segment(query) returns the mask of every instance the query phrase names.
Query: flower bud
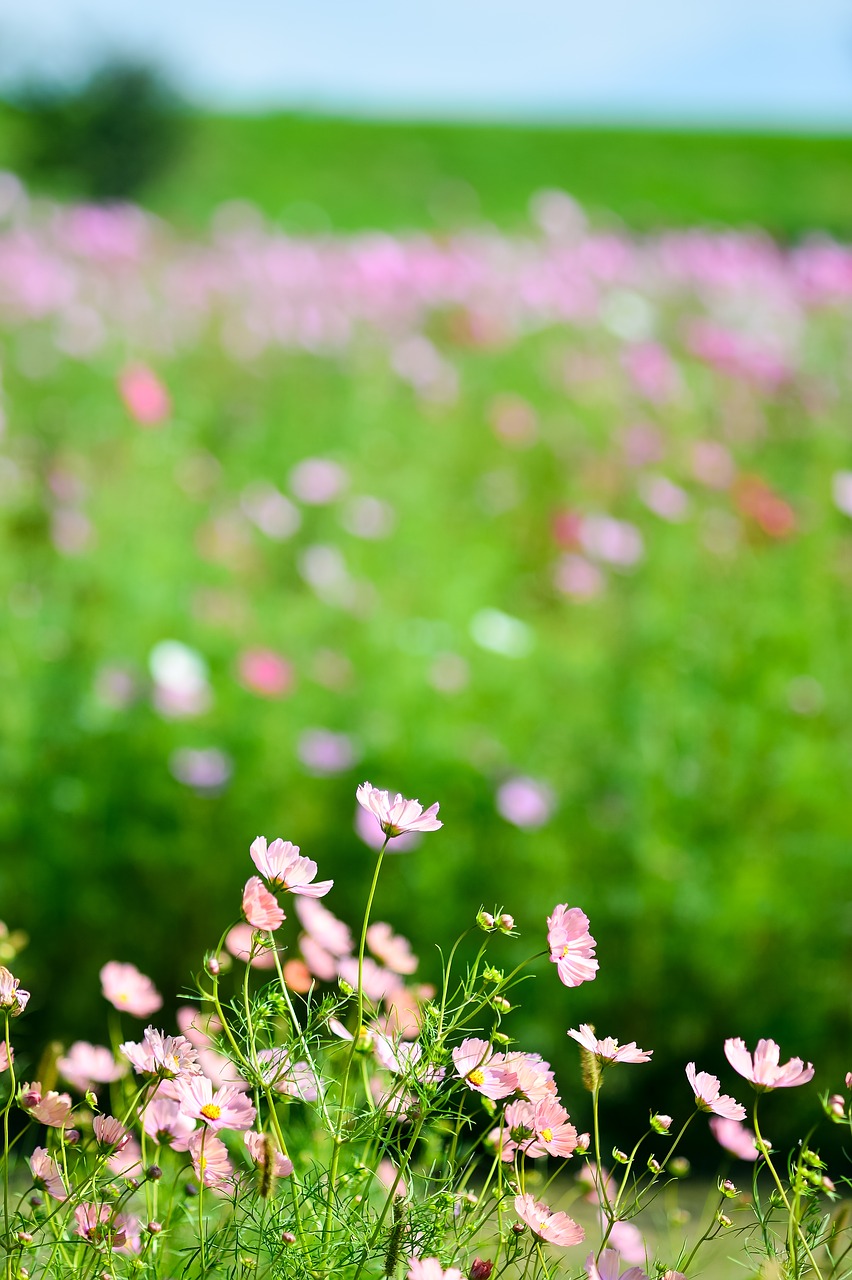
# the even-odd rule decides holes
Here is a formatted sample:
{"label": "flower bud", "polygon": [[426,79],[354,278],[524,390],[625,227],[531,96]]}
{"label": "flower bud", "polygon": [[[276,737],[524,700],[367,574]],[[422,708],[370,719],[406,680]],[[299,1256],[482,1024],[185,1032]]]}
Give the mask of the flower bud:
{"label": "flower bud", "polygon": [[728,1228],[732,1226],[732,1219],[727,1215],[720,1212],[716,1217],[717,1222],[724,1228]]}
{"label": "flower bud", "polygon": [[92,1090],[87,1090],[85,1094],[85,1100],[88,1106],[95,1110],[98,1105],[98,1101],[96,1093]]}
{"label": "flower bud", "polygon": [[651,1115],[650,1122],[652,1129],[659,1134],[665,1134],[669,1132],[672,1122],[672,1117],[664,1114],[657,1113]]}
{"label": "flower bud", "polygon": [[158,1235],[162,1230],[162,1225],[159,1221],[152,1220],[147,1225],[147,1230],[150,1235]]}
{"label": "flower bud", "polygon": [[525,1223],[517,1222],[512,1224],[511,1230],[517,1237],[523,1234],[525,1230]]}
{"label": "flower bud", "polygon": [[198,1194],[198,1186],[192,1182],[187,1182],[185,1189],[185,1195],[192,1198]]}
{"label": "flower bud", "polygon": [[476,922],[480,929],[487,932],[495,930],[495,919],[493,915],[483,909],[476,915]]}
{"label": "flower bud", "polygon": [[296,1235],[289,1231],[283,1231],[281,1237],[282,1243],[289,1245],[296,1243]]}
{"label": "flower bud", "polygon": [[486,1260],[476,1257],[471,1265],[469,1274],[470,1280],[489,1280],[493,1267],[493,1262],[490,1260]]}
{"label": "flower bud", "polygon": [[512,1007],[509,1001],[504,997],[495,995],[491,1001],[492,1006],[499,1012],[502,1014],[506,1014],[510,1012]]}
{"label": "flower bud", "polygon": [[23,1230],[17,1231],[17,1241],[23,1246],[31,1244],[34,1238],[30,1232]]}
{"label": "flower bud", "polygon": [[852,1089],[852,1072],[848,1072],[845,1077],[845,1081],[846,1087]]}
{"label": "flower bud", "polygon": [[627,1164],[629,1159],[628,1155],[622,1150],[617,1148],[613,1148],[612,1154],[614,1161],[620,1164]]}
{"label": "flower bud", "polygon": [[590,1133],[586,1132],[579,1135],[578,1136],[575,1148],[575,1154],[579,1155],[583,1155],[587,1153],[591,1144],[591,1138]]}
{"label": "flower bud", "polygon": [[845,1112],[845,1100],[839,1093],[831,1096],[827,1099],[826,1106],[826,1111],[832,1118],[843,1119]]}
{"label": "flower bud", "polygon": [[686,1177],[690,1171],[690,1164],[689,1160],[682,1156],[677,1156],[670,1161],[667,1167],[669,1173],[678,1178]]}
{"label": "flower bud", "polygon": [[338,987],[343,994],[348,997],[354,994],[354,989],[344,978],[338,978]]}
{"label": "flower bud", "polygon": [[44,1202],[42,1198],[34,1193],[29,1199],[29,1203],[31,1207],[36,1208],[41,1208]]}
{"label": "flower bud", "polygon": [[357,1036],[355,1042],[355,1052],[362,1053],[371,1053],[374,1046],[374,1039],[373,1032],[368,1028],[362,1027]]}
{"label": "flower bud", "polygon": [[204,960],[204,967],[209,976],[214,977],[218,977],[223,969],[219,957],[212,953],[206,953]]}
{"label": "flower bud", "polygon": [[511,1038],[503,1032],[494,1032],[492,1035],[492,1039],[493,1043],[506,1047],[511,1043]]}
{"label": "flower bud", "polygon": [[825,1174],[822,1179],[822,1189],[829,1194],[836,1192],[836,1186],[832,1179]]}
{"label": "flower bud", "polygon": [[727,1198],[736,1198],[740,1193],[738,1189],[729,1178],[724,1180],[720,1180],[718,1184],[720,1192]]}
{"label": "flower bud", "polygon": [[515,928],[515,924],[514,917],[510,914],[504,913],[499,916],[497,924],[500,931],[505,934],[511,934]]}
{"label": "flower bud", "polygon": [[504,980],[504,973],[497,969],[489,966],[484,969],[483,974],[483,978],[485,981],[497,984]]}
{"label": "flower bud", "polygon": [[163,1174],[161,1167],[153,1163],[146,1171],[146,1177],[148,1181],[158,1181],[162,1178]]}
{"label": "flower bud", "polygon": [[659,1175],[662,1171],[662,1166],[658,1160],[653,1156],[648,1159],[647,1166],[648,1170],[655,1176]]}

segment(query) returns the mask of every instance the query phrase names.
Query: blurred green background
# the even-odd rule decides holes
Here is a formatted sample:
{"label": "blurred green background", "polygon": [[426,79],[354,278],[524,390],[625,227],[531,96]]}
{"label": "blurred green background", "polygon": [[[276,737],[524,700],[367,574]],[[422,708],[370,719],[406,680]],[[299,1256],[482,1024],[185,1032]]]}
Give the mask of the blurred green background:
{"label": "blurred green background", "polygon": [[[598,942],[599,980],[570,994],[543,962],[513,1028],[526,1046],[573,1064],[563,1032],[582,1021],[656,1051],[654,1069],[629,1085],[657,1106],[689,1060],[719,1071],[723,1037],[767,1035],[818,1066],[818,1084],[834,1090],[850,1064],[852,689],[850,685],[852,256],[835,240],[852,234],[852,140],[619,130],[374,124],[308,118],[178,115],[153,91],[138,127],[162,130],[162,162],[110,181],[111,166],[80,164],[100,126],[54,102],[20,102],[0,113],[0,163],[25,179],[0,179],[0,360],[4,429],[0,444],[0,672],[0,914],[32,939],[14,968],[33,995],[24,1037],[104,1038],[97,971],[107,959],[133,960],[172,999],[237,912],[255,835],[292,839],[337,883],[327,905],[353,925],[360,919],[371,855],[354,831],[355,787],[362,780],[441,804],[444,830],[388,864],[376,911],[413,939],[425,981],[438,977],[438,954],[485,904],[514,912],[523,940],[497,944],[507,963],[544,945],[544,919],[556,901],[584,907]],[[88,200],[132,196],[137,205],[93,207]]]}

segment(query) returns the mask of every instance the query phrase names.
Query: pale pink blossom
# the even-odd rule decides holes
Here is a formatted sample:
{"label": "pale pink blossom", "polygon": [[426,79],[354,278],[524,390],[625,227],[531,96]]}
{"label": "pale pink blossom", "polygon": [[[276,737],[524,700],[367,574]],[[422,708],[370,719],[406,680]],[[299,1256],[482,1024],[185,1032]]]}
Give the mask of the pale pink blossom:
{"label": "pale pink blossom", "polygon": [[389,969],[400,975],[410,975],[417,969],[418,961],[411,951],[409,941],[402,936],[394,934],[390,925],[383,922],[375,922],[368,927],[366,935],[367,945],[374,956]]}
{"label": "pale pink blossom", "polygon": [[647,508],[662,519],[675,523],[685,520],[689,510],[689,499],[687,493],[679,486],[662,474],[646,474],[640,477],[638,486],[640,498]]}
{"label": "pale pink blossom", "polygon": [[[379,850],[384,846],[385,838],[382,829],[374,815],[369,811],[356,804],[354,820],[354,827],[357,835],[369,848]],[[399,854],[413,851],[421,842],[423,837],[421,833],[415,832],[410,832],[394,839],[393,843],[389,845],[388,852]]]}
{"label": "pale pink blossom", "polygon": [[50,1156],[45,1148],[36,1147],[29,1161],[33,1182],[36,1187],[44,1190],[52,1197],[60,1201],[67,1199],[67,1191],[57,1162]]}
{"label": "pale pink blossom", "polygon": [[293,1171],[292,1161],[275,1147],[273,1141],[268,1135],[252,1131],[247,1131],[244,1136],[245,1145],[253,1161],[261,1168],[265,1168],[270,1151],[273,1158],[273,1173],[275,1177],[289,1177]]}
{"label": "pale pink blossom", "polygon": [[4,1041],[0,1041],[0,1073],[8,1071],[10,1063],[10,1052],[11,1054],[11,1060],[14,1061],[14,1048],[10,1049]]}
{"label": "pale pink blossom", "polygon": [[303,731],[298,738],[297,753],[301,762],[309,772],[317,776],[329,776],[346,771],[354,765],[358,754],[351,738],[346,733],[339,733],[323,728],[311,728]]}
{"label": "pale pink blossom", "polygon": [[268,883],[276,890],[284,889],[295,894],[316,898],[325,896],[334,884],[333,880],[315,882],[317,864],[312,860],[300,855],[299,847],[277,838],[268,847],[265,837],[258,837],[251,845],[250,853],[257,869]]}
{"label": "pale pink blossom", "polygon": [[604,574],[598,566],[584,556],[574,552],[566,552],[556,562],[553,572],[553,582],[556,589],[575,600],[584,602],[600,596],[605,589],[606,581]]}
{"label": "pale pink blossom", "polygon": [[546,1242],[566,1247],[580,1243],[585,1237],[585,1231],[564,1212],[553,1212],[544,1202],[538,1201],[530,1194],[516,1196],[514,1202],[515,1211],[537,1237]]}
{"label": "pale pink blossom", "polygon": [[268,945],[268,940],[259,936],[249,923],[238,923],[226,934],[225,945],[228,952],[237,959],[245,963],[250,963],[252,968],[263,969],[275,969],[274,949]]}
{"label": "pale pink blossom", "polygon": [[277,930],[286,918],[276,899],[264,885],[260,877],[252,876],[245,884],[242,902],[242,909],[248,923],[260,931],[271,932]]}
{"label": "pale pink blossom", "polygon": [[536,829],[546,824],[552,815],[555,807],[555,798],[551,787],[533,778],[522,776],[508,778],[499,788],[496,797],[496,807],[499,814],[508,822],[521,829]]}
{"label": "pale pink blossom", "polygon": [[124,1241],[123,1233],[113,1234],[107,1226],[112,1217],[112,1208],[108,1205],[89,1202],[77,1205],[74,1210],[74,1215],[76,1223],[76,1234],[88,1241],[94,1243],[109,1237],[114,1245]]}
{"label": "pale pink blossom", "polygon": [[144,975],[132,964],[112,961],[104,965],[100,972],[103,996],[116,1008],[141,1018],[146,1017],[161,1008],[163,1001],[150,979]]}
{"label": "pale pink blossom", "polygon": [[310,974],[322,981],[331,982],[337,978],[337,972],[338,958],[333,955],[322,947],[309,935],[302,935],[299,940],[301,952]]}
{"label": "pale pink blossom", "polygon": [[78,1041],[71,1045],[67,1054],[57,1058],[57,1068],[66,1081],[82,1093],[95,1089],[96,1085],[115,1082],[125,1074],[127,1069],[126,1064],[116,1062],[110,1049],[103,1046],[96,1046],[84,1041]]}
{"label": "pale pink blossom", "polygon": [[430,1257],[424,1258],[412,1257],[406,1276],[406,1280],[463,1280],[463,1274],[458,1268],[450,1267],[444,1269],[437,1257]]}
{"label": "pale pink blossom", "polygon": [[527,1150],[528,1155],[535,1157],[546,1154],[555,1157],[566,1158],[571,1156],[577,1146],[577,1131],[569,1121],[568,1113],[555,1098],[545,1098],[534,1105],[532,1118],[534,1137]]}
{"label": "pale pink blossom", "polygon": [[832,479],[832,494],[834,503],[838,510],[847,516],[852,517],[852,471],[841,471],[834,472]]}
{"label": "pale pink blossom", "polygon": [[558,904],[547,919],[548,927],[547,939],[550,950],[550,960],[557,965],[557,973],[563,984],[570,988],[578,986],[583,982],[593,980],[599,967],[599,962],[594,958],[596,942],[589,932],[589,920],[583,911],[576,907],[570,908],[565,904]]}
{"label": "pale pink blossom", "polygon": [[[638,1228],[632,1223],[624,1221],[614,1221],[611,1226],[609,1240],[611,1246],[621,1257],[625,1262],[636,1264],[644,1261],[647,1255],[647,1251],[643,1237]],[[606,1220],[601,1214],[601,1228],[605,1230]]]}
{"label": "pale pink blossom", "polygon": [[200,1071],[197,1052],[188,1039],[182,1035],[169,1036],[149,1025],[144,1031],[142,1042],[126,1042],[120,1045],[120,1051],[127,1057],[137,1074],[160,1079],[174,1079],[181,1076],[198,1075]]}
{"label": "pale pink blossom", "polygon": [[852,1072],[848,1072],[845,1077],[845,1083],[847,1088],[852,1088]]}
{"label": "pale pink blossom", "polygon": [[325,505],[335,500],[344,490],[348,482],[348,477],[345,469],[333,460],[318,457],[304,459],[295,466],[290,473],[289,479],[291,488],[294,494],[300,501],[309,505]]}
{"label": "pale pink blossom", "polygon": [[232,1178],[233,1171],[225,1144],[211,1132],[204,1128],[192,1135],[188,1144],[188,1149],[196,1176],[205,1187],[220,1187]]}
{"label": "pale pink blossom", "polygon": [[424,811],[418,800],[406,799],[399,793],[392,797],[390,793],[373,787],[368,781],[357,787],[356,796],[359,804],[376,818],[388,839],[410,832],[431,832],[440,829],[443,824],[437,817],[439,806],[437,802]]}
{"label": "pale pink blossom", "polygon": [[709,1126],[718,1143],[726,1150],[738,1158],[747,1161],[755,1161],[759,1154],[756,1146],[754,1133],[744,1125],[734,1120],[714,1116],[709,1119]]}
{"label": "pale pink blossom", "polygon": [[792,1087],[808,1083],[814,1075],[813,1065],[795,1057],[783,1065],[779,1065],[780,1048],[773,1040],[759,1039],[752,1059],[742,1038],[732,1038],[725,1041],[724,1049],[726,1057],[733,1068],[751,1082],[758,1092],[767,1091],[780,1087]]}
{"label": "pale pink blossom", "polygon": [[[257,1051],[257,1059],[263,1081],[279,1093],[306,1101],[316,1101],[319,1091],[319,1083],[314,1072],[306,1061],[293,1061],[287,1049],[281,1047]],[[329,1026],[336,1020],[330,1020]]]}
{"label": "pale pink blossom", "polygon": [[337,957],[341,957],[350,954],[353,949],[352,935],[348,927],[319,902],[306,897],[297,897],[294,903],[296,913],[307,934],[325,951]]}
{"label": "pale pink blossom", "polygon": [[64,1128],[72,1107],[70,1095],[51,1090],[42,1095],[40,1082],[24,1083],[21,1090],[20,1104],[27,1113],[48,1127]]}
{"label": "pale pink blossom", "polygon": [[177,1089],[181,1107],[185,1114],[204,1123],[213,1132],[223,1129],[243,1130],[252,1126],[256,1113],[255,1107],[242,1090],[232,1085],[223,1086],[214,1093],[211,1081],[202,1075],[177,1080]]}
{"label": "pale pink blossom", "polygon": [[503,1055],[503,1065],[515,1073],[517,1079],[516,1092],[520,1097],[530,1102],[535,1103],[555,1096],[557,1091],[554,1074],[548,1063],[535,1053],[511,1052]]}
{"label": "pale pink blossom", "polygon": [[695,1065],[692,1061],[686,1068],[686,1075],[694,1093],[696,1105],[700,1110],[713,1113],[718,1116],[741,1122],[746,1116],[746,1109],[731,1097],[720,1093],[720,1080],[707,1072],[696,1073]]}
{"label": "pale pink blossom", "polygon": [[153,371],[144,364],[134,364],[124,369],[119,377],[119,390],[127,410],[137,423],[143,426],[157,426],[169,416],[171,409],[170,397],[164,385]]}
{"label": "pale pink blossom", "polygon": [[118,1176],[138,1175],[141,1171],[142,1157],[141,1145],[132,1136],[125,1146],[111,1154],[107,1159],[107,1164],[111,1172]]}
{"label": "pale pink blossom", "polygon": [[517,1083],[517,1077],[513,1071],[503,1066],[498,1057],[496,1065],[492,1065],[495,1056],[488,1042],[477,1038],[467,1038],[453,1050],[452,1055],[456,1071],[470,1089],[494,1100],[506,1097],[514,1091]]}
{"label": "pale pink blossom", "polygon": [[131,1136],[119,1120],[113,1116],[99,1114],[95,1116],[93,1123],[93,1133],[98,1143],[106,1147],[113,1147],[120,1151],[126,1146]]}
{"label": "pale pink blossom", "polygon": [[648,1280],[646,1273],[637,1266],[632,1266],[624,1272],[620,1272],[621,1256],[617,1250],[613,1248],[604,1249],[596,1263],[594,1253],[590,1253],[585,1263],[586,1273],[588,1280]]}
{"label": "pale pink blossom", "polygon": [[196,1121],[182,1111],[180,1104],[176,1099],[157,1094],[147,1105],[142,1113],[142,1122],[145,1133],[159,1145],[168,1145],[177,1151],[186,1151],[189,1137],[196,1130]]}
{"label": "pale pink blossom", "polygon": [[[375,1003],[393,995],[401,985],[398,975],[378,965],[368,957],[364,957],[360,973],[362,989],[367,998]],[[359,965],[356,957],[343,957],[338,964],[338,975],[357,991],[359,980]]]}
{"label": "pale pink blossom", "polygon": [[30,993],[20,988],[19,982],[5,966],[0,965],[0,1009],[7,1011],[11,1017],[19,1016],[24,1010],[30,998]]}
{"label": "pale pink blossom", "polygon": [[240,681],[249,690],[268,699],[281,698],[291,691],[294,679],[292,666],[283,656],[270,649],[259,648],[244,651],[239,658],[238,668]]}
{"label": "pale pink blossom", "polygon": [[640,1050],[633,1041],[621,1046],[616,1039],[610,1038],[598,1039],[589,1025],[581,1024],[579,1030],[569,1029],[567,1034],[596,1057],[603,1066],[612,1063],[643,1063],[649,1061],[653,1052]]}

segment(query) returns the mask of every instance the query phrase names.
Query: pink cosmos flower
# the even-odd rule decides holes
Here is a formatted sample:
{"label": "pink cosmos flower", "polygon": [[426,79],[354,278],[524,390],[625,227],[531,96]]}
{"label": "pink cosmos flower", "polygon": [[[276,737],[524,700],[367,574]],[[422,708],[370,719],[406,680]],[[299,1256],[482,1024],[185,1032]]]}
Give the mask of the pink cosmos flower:
{"label": "pink cosmos flower", "polygon": [[290,691],[293,684],[293,670],[291,665],[284,657],[272,650],[260,648],[243,651],[239,659],[239,676],[243,685],[251,691],[269,699],[280,698],[284,696]]}
{"label": "pink cosmos flower", "polygon": [[514,1052],[503,1055],[503,1065],[517,1075],[516,1093],[522,1098],[530,1102],[535,1103],[555,1096],[557,1091],[554,1074],[549,1064],[537,1054]]}
{"label": "pink cosmos flower", "polygon": [[406,799],[399,792],[392,798],[389,792],[374,788],[368,781],[357,787],[356,796],[359,804],[376,818],[388,839],[410,832],[431,832],[440,829],[443,823],[437,819],[438,802],[424,811],[419,801]]}
{"label": "pink cosmos flower", "polygon": [[552,815],[555,807],[555,799],[552,789],[545,784],[527,776],[515,776],[507,780],[499,787],[496,797],[496,807],[499,814],[508,822],[522,829],[535,829],[545,825]]}
{"label": "pink cosmos flower", "polygon": [[745,1107],[735,1101],[730,1095],[720,1095],[720,1080],[706,1072],[696,1073],[695,1065],[692,1061],[686,1068],[686,1074],[695,1096],[696,1106],[701,1110],[711,1112],[718,1116],[736,1121],[743,1121],[747,1115]]}
{"label": "pink cosmos flower", "polygon": [[144,1132],[159,1145],[168,1145],[177,1151],[186,1151],[189,1138],[196,1128],[196,1121],[182,1111],[179,1102],[173,1098],[157,1095],[150,1101],[141,1114]]}
{"label": "pink cosmos flower", "polygon": [[[10,1051],[4,1041],[0,1043],[0,1073],[8,1071],[10,1063]],[[14,1061],[15,1054],[13,1047],[11,1050],[11,1060]]]}
{"label": "pink cosmos flower", "polygon": [[[609,1238],[611,1246],[625,1262],[636,1264],[644,1261],[647,1255],[647,1251],[643,1237],[638,1228],[632,1223],[624,1221],[617,1221],[612,1224]],[[606,1220],[602,1213],[601,1218],[601,1228],[605,1230]]]}
{"label": "pink cosmos flower", "polygon": [[323,981],[329,982],[334,981],[337,975],[337,958],[323,948],[308,935],[302,935],[299,940],[299,944],[304,960],[309,971],[313,976]]}
{"label": "pink cosmos flower", "polygon": [[[477,1038],[467,1038],[453,1050],[452,1056],[457,1073],[463,1079],[470,1089],[494,1100],[505,1097],[514,1092],[517,1082],[517,1077],[514,1072],[504,1067],[492,1050],[488,1042]],[[497,1065],[492,1065],[496,1057]]]}
{"label": "pink cosmos flower", "polygon": [[621,1257],[616,1249],[604,1249],[596,1264],[594,1253],[590,1253],[585,1263],[586,1274],[589,1280],[648,1280],[646,1273],[637,1266],[632,1266],[625,1272],[620,1272]]}
{"label": "pink cosmos flower", "polygon": [[125,369],[119,377],[119,390],[127,410],[137,423],[143,426],[157,426],[168,417],[171,410],[170,397],[164,385],[150,368],[142,364],[134,364]]}
{"label": "pink cosmos flower", "polygon": [[[368,957],[365,957],[361,969],[361,985],[364,993],[370,1001],[377,1002],[393,995],[400,986],[400,980],[396,974],[378,965]],[[338,974],[356,990],[358,986],[359,972],[358,960],[354,957],[343,957],[338,964]]]}
{"label": "pink cosmos flower", "polygon": [[123,1149],[129,1142],[131,1135],[117,1118],[107,1115],[96,1115],[93,1122],[93,1132],[98,1143],[106,1147],[113,1147],[117,1150]]}
{"label": "pink cosmos flower", "polygon": [[196,1050],[187,1038],[181,1035],[170,1037],[150,1026],[145,1029],[142,1042],[126,1042],[120,1046],[120,1051],[127,1057],[137,1074],[160,1079],[174,1079],[180,1076],[197,1075],[201,1071]]}
{"label": "pink cosmos flower", "polygon": [[710,1119],[709,1124],[711,1131],[719,1144],[726,1150],[738,1158],[747,1161],[755,1161],[758,1157],[759,1153],[756,1146],[754,1133],[741,1123],[727,1118],[714,1116]]}
{"label": "pink cosmos flower", "polygon": [[112,961],[104,965],[100,972],[103,996],[116,1008],[141,1018],[147,1017],[162,1007],[163,1000],[150,979],[145,976],[132,964]]}
{"label": "pink cosmos flower", "polygon": [[34,1185],[38,1188],[45,1190],[47,1194],[59,1201],[67,1200],[67,1193],[58,1164],[48,1153],[46,1149],[37,1146],[29,1160]]}
{"label": "pink cosmos flower", "polygon": [[257,1057],[263,1080],[279,1093],[306,1101],[314,1101],[318,1098],[319,1088],[317,1077],[306,1061],[293,1062],[287,1050],[283,1048],[260,1050]]}
{"label": "pink cosmos flower", "polygon": [[292,1161],[275,1148],[273,1141],[268,1135],[252,1131],[247,1131],[244,1136],[245,1145],[253,1161],[260,1167],[265,1167],[271,1151],[273,1159],[273,1172],[275,1177],[288,1177],[293,1171]]}
{"label": "pink cosmos flower", "polygon": [[567,1034],[596,1057],[602,1065],[618,1062],[625,1063],[641,1063],[649,1061],[653,1052],[638,1049],[634,1041],[620,1047],[617,1040],[612,1038],[596,1039],[593,1028],[586,1024],[581,1024],[579,1030],[569,1029]]}
{"label": "pink cosmos flower", "polygon": [[72,1106],[70,1095],[51,1090],[42,1095],[40,1082],[24,1083],[20,1096],[20,1103],[23,1109],[34,1118],[49,1127],[64,1128]]}
{"label": "pink cosmos flower", "polygon": [[24,1011],[30,998],[30,992],[20,989],[19,982],[5,966],[0,965],[0,1009],[7,1010],[12,1018],[18,1016]]}
{"label": "pink cosmos flower", "polygon": [[142,1157],[141,1145],[132,1136],[123,1148],[118,1150],[108,1157],[107,1164],[111,1172],[117,1176],[124,1176],[137,1175],[141,1171]]}
{"label": "pink cosmos flower", "polygon": [[845,1077],[845,1083],[847,1088],[852,1088],[852,1072],[848,1072]]}
{"label": "pink cosmos flower", "polygon": [[223,1086],[214,1095],[212,1082],[202,1075],[178,1080],[177,1087],[181,1108],[186,1115],[201,1121],[213,1132],[223,1129],[243,1130],[252,1126],[256,1113],[255,1108],[245,1093],[235,1086]]}
{"label": "pink cosmos flower", "polygon": [[57,1067],[64,1079],[82,1094],[99,1084],[116,1082],[127,1072],[126,1064],[115,1061],[111,1050],[103,1046],[96,1046],[84,1041],[78,1041],[71,1045],[67,1054],[57,1059]]}
{"label": "pink cosmos flower", "polygon": [[279,839],[274,840],[268,847],[265,837],[258,837],[251,845],[250,854],[258,870],[267,882],[276,890],[284,889],[298,895],[303,895],[315,898],[325,896],[334,884],[333,880],[314,883],[318,865],[312,860],[300,855],[299,847]]}
{"label": "pink cosmos flower", "polygon": [[532,1195],[517,1195],[514,1201],[515,1212],[537,1237],[546,1242],[565,1247],[580,1243],[585,1237],[584,1230],[564,1212],[553,1212],[544,1202],[536,1201]]}
{"label": "pink cosmos flower", "polygon": [[204,1128],[195,1133],[189,1141],[188,1148],[196,1176],[205,1187],[220,1187],[231,1179],[233,1171],[225,1144],[211,1132]]}
{"label": "pink cosmos flower", "polygon": [[[354,826],[357,836],[370,848],[380,850],[386,842],[382,829],[373,814],[356,803]],[[421,833],[415,832],[410,832],[396,838],[389,847],[388,852],[399,854],[413,851],[421,842],[423,837]]]}
{"label": "pink cosmos flower", "polygon": [[533,1111],[534,1138],[527,1150],[528,1155],[535,1157],[546,1154],[557,1157],[566,1158],[571,1156],[577,1145],[577,1131],[569,1121],[568,1113],[555,1098],[547,1098],[535,1104]]}
{"label": "pink cosmos flower", "polygon": [[443,1269],[438,1258],[434,1257],[421,1258],[411,1257],[409,1268],[406,1274],[406,1280],[463,1280],[462,1272],[457,1268],[451,1267]]}
{"label": "pink cosmos flower", "polygon": [[353,949],[353,940],[349,928],[326,908],[314,900],[298,896],[294,903],[296,913],[303,927],[315,943],[333,956],[340,957],[350,954]]}
{"label": "pink cosmos flower", "polygon": [[725,1041],[724,1049],[727,1059],[737,1072],[749,1080],[758,1092],[768,1091],[778,1087],[793,1087],[807,1083],[812,1079],[814,1072],[813,1064],[805,1064],[800,1058],[793,1058],[783,1066],[779,1066],[780,1048],[774,1041],[762,1039],[758,1041],[753,1058],[742,1039],[734,1038]]}
{"label": "pink cosmos flower", "polygon": [[375,922],[368,927],[366,935],[367,945],[375,957],[395,973],[402,975],[410,975],[417,969],[418,961],[411,951],[409,941],[401,936],[394,934],[389,924],[382,922]]}
{"label": "pink cosmos flower", "polygon": [[76,1224],[76,1234],[94,1244],[109,1235],[113,1244],[119,1244],[118,1235],[121,1235],[121,1243],[123,1243],[123,1234],[118,1233],[114,1236],[107,1228],[106,1224],[111,1220],[112,1210],[108,1204],[84,1203],[76,1206],[74,1212]]}
{"label": "pink cosmos flower", "polygon": [[242,910],[249,924],[259,930],[269,932],[277,930],[286,918],[276,899],[264,885],[260,877],[254,876],[247,881],[244,890],[242,902]]}
{"label": "pink cosmos flower", "polygon": [[548,930],[547,937],[551,961],[557,965],[558,975],[563,984],[571,989],[586,981],[593,980],[600,965],[594,957],[596,942],[589,932],[589,919],[578,907],[568,908],[567,904],[558,904],[548,918]]}

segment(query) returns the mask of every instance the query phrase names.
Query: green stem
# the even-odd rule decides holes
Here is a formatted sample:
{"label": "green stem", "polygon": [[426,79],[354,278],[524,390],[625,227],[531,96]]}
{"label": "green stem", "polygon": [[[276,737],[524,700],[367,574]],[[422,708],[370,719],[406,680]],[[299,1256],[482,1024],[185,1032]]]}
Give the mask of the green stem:
{"label": "green stem", "polygon": [[796,1256],[795,1243],[796,1235],[800,1240],[819,1280],[823,1280],[821,1271],[815,1259],[794,1212],[775,1167],[768,1152],[768,1147],[760,1132],[758,1120],[758,1105],[760,1094],[756,1094],[753,1119],[758,1148],[772,1176],[788,1214],[788,1249],[793,1266],[793,1274],[796,1269]]}

